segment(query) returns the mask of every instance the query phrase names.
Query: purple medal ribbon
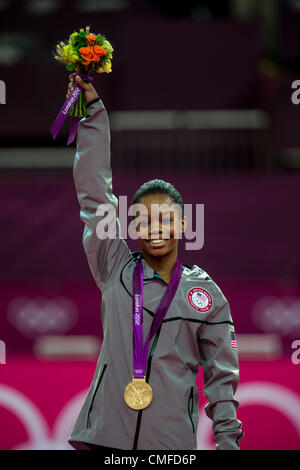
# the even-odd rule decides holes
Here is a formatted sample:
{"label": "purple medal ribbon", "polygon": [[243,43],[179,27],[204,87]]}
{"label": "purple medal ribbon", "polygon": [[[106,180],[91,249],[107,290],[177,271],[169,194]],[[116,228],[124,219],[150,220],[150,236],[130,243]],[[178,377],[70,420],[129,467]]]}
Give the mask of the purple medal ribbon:
{"label": "purple medal ribbon", "polygon": [[143,346],[143,266],[141,260],[136,263],[133,275],[133,364],[134,378],[145,378],[149,342],[156,332],[161,324],[174,297],[182,274],[182,265],[177,257],[172,273],[170,281],[157,309],[152,322],[151,328]]}
{"label": "purple medal ribbon", "polygon": [[[72,90],[72,91],[68,97],[59,111],[51,127],[51,133],[54,139],[55,139],[61,128],[66,118],[71,110],[75,104],[80,95],[83,90],[80,86],[76,85]],[[68,139],[67,144],[68,145],[74,141],[77,131],[78,123],[81,118],[72,117],[72,120]],[[93,81],[93,77],[78,72],[74,75],[79,75],[84,81],[89,82]]]}

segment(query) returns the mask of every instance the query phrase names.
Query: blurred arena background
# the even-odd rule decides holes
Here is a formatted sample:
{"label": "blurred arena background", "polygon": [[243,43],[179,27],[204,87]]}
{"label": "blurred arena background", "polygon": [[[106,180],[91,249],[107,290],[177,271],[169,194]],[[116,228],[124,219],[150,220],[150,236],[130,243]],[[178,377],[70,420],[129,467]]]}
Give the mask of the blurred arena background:
{"label": "blurred arena background", "polygon": [[[100,314],[101,295],[92,279],[81,242],[83,229],[72,174],[75,145],[66,146],[69,127],[67,123],[54,142],[49,129],[65,98],[69,73],[51,57],[57,40],[65,40],[72,31],[89,24],[92,30],[106,35],[114,47],[113,73],[95,76],[95,86],[104,101],[111,121],[113,189],[116,196],[127,195],[129,204],[136,189],[143,181],[156,177],[171,181],[183,195],[184,203],[205,204],[204,247],[198,251],[184,251],[184,239],[179,254],[184,263],[200,265],[218,284],[229,301],[237,335],[240,361],[239,416],[245,433],[240,449],[300,449],[300,351],[300,236],[299,210],[300,192],[300,107],[292,101],[293,82],[300,79],[300,0],[186,0],[182,2],[151,0],[87,0],[83,1],[33,0],[0,0],[0,78],[1,82],[0,129],[0,215],[1,219],[0,324],[0,449],[70,449],[67,438],[93,377],[102,337]],[[211,422],[203,415],[204,396],[199,410],[198,449],[213,449]],[[199,369],[198,387],[202,385],[202,373]],[[131,249],[137,248],[131,240],[127,240]]]}

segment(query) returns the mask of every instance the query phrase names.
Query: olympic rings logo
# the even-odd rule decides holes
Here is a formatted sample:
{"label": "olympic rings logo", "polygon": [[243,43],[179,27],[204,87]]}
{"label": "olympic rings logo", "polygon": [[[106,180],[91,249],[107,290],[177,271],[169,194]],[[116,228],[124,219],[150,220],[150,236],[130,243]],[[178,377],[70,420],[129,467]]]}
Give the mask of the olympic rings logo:
{"label": "olympic rings logo", "polygon": [[252,310],[252,317],[255,324],[257,326],[264,332],[273,332],[281,335],[292,336],[300,333],[300,299],[295,297],[290,297],[286,296],[278,298],[273,296],[264,296],[256,301]]}

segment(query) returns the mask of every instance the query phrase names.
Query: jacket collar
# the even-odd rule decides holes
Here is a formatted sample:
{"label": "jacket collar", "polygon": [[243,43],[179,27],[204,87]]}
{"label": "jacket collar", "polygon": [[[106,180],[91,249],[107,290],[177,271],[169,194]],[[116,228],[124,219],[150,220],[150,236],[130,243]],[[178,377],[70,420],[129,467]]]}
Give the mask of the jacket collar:
{"label": "jacket collar", "polygon": [[[141,260],[142,264],[143,264],[144,274],[144,279],[152,279],[155,273],[155,271],[147,262],[144,258],[142,252],[135,252],[134,255],[134,257],[136,261]],[[184,269],[184,266],[183,267]]]}

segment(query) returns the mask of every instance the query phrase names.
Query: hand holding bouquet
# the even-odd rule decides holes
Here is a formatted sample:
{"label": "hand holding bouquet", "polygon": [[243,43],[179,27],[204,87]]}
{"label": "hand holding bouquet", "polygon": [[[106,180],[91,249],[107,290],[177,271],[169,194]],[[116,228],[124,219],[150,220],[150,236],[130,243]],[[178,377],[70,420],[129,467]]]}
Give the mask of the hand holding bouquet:
{"label": "hand holding bouquet", "polygon": [[[68,91],[66,95],[66,99],[69,96],[76,84],[80,86],[83,90],[85,99],[85,104],[87,104],[92,101],[99,97],[99,96],[92,83],[88,82],[88,83],[83,80],[80,76],[79,74],[73,73],[69,75],[69,79],[70,81],[68,87]],[[74,109],[73,107],[72,110]]]}
{"label": "hand holding bouquet", "polygon": [[[85,30],[81,28],[79,32],[74,32],[70,35],[68,43],[61,42],[57,44],[56,49],[55,59],[65,64],[66,69],[75,73],[71,75],[74,79],[78,75],[87,83],[93,81],[92,72],[103,73],[110,73],[112,68],[111,64],[113,48],[109,42],[103,35],[91,33],[88,25]],[[80,80],[76,79],[76,85],[68,89],[67,99],[58,114],[51,128],[51,132],[54,139],[58,133],[67,115],[69,115],[73,117],[70,133],[67,145],[73,141],[75,137],[79,119],[86,116],[86,99],[83,93],[80,84]],[[87,86],[85,88],[85,96],[89,95]],[[90,86],[92,97],[94,89],[95,94],[96,92],[94,88]]]}

